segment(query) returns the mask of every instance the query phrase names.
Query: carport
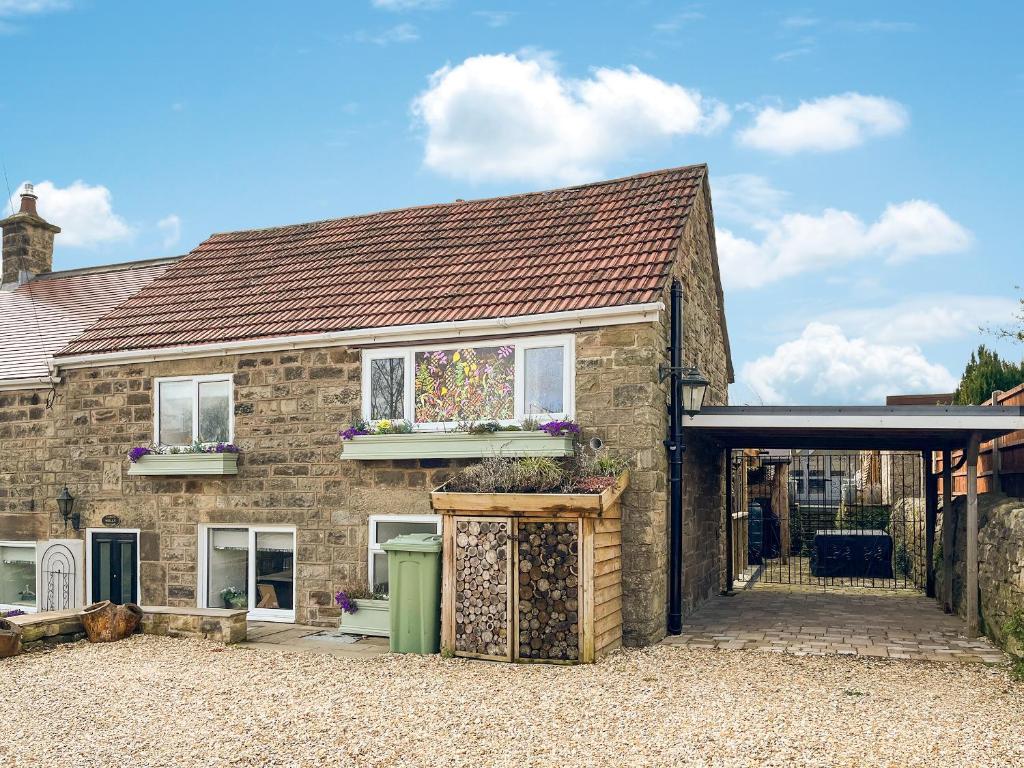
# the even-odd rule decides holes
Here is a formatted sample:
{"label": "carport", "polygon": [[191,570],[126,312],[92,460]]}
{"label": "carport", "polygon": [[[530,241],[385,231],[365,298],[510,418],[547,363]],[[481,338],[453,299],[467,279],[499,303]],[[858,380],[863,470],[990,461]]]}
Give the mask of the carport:
{"label": "carport", "polygon": [[[944,510],[952,507],[952,471],[952,452],[962,449],[967,475],[966,550],[966,584],[967,632],[972,637],[977,636],[979,627],[978,594],[978,454],[980,443],[1024,429],[1024,407],[924,406],[724,406],[703,408],[697,415],[684,417],[685,434],[711,442],[725,452],[727,466],[734,449],[808,449],[854,451],[895,451],[920,453],[924,460],[925,539],[927,571],[925,594],[935,597],[934,543],[937,514],[938,479],[941,475]],[[947,589],[941,600],[948,612],[952,607],[953,525],[943,525],[943,583]],[[725,526],[727,551],[732,552],[732,526],[729,520]],[[942,454],[942,472],[933,471],[932,456]],[[727,557],[727,584],[733,585],[732,558]],[[727,472],[727,499],[731,499],[731,472]]]}

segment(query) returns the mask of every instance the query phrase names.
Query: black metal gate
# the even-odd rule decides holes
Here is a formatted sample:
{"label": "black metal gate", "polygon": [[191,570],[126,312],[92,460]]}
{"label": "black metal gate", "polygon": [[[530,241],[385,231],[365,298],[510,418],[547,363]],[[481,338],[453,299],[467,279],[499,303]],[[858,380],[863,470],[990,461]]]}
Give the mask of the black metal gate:
{"label": "black metal gate", "polygon": [[732,483],[733,569],[739,579],[778,584],[801,584],[822,587],[861,587],[925,589],[927,574],[924,466],[921,454],[890,451],[749,450],[731,452]]}

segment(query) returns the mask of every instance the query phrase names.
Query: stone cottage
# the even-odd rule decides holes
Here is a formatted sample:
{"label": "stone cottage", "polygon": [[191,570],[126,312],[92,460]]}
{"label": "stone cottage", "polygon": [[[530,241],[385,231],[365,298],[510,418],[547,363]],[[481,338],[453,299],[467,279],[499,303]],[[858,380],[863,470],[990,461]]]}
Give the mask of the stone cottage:
{"label": "stone cottage", "polygon": [[[570,418],[618,452],[633,456],[632,482],[623,499],[623,624],[626,644],[650,644],[665,634],[668,578],[667,387],[658,370],[668,359],[670,284],[680,280],[685,294],[683,357],[710,381],[707,404],[725,404],[732,371],[716,252],[707,166],[695,165],[547,192],[419,207],[291,226],[216,234],[179,260],[72,273],[50,273],[54,228],[29,209],[4,220],[4,287],[0,302],[23,302],[43,325],[20,327],[25,340],[3,346],[0,391],[0,546],[33,558],[37,581],[29,586],[26,567],[0,564],[0,582],[26,582],[20,594],[46,592],[45,542],[82,543],[80,600],[108,598],[178,606],[218,607],[240,600],[253,618],[319,624],[336,623],[335,589],[355,585],[387,587],[386,560],[379,545],[398,532],[437,530],[428,493],[468,461],[429,454],[388,460],[347,458],[338,431],[359,420],[402,419],[429,434],[470,418],[515,423],[527,418]],[[693,442],[685,456],[682,591],[687,612],[722,587],[724,478],[720,452]],[[473,407],[445,389],[428,405],[417,389],[425,360],[471,361],[503,382]],[[184,446],[196,442],[237,444],[239,455],[171,475],[156,462],[129,463],[128,452],[136,446]],[[54,501],[65,485],[74,497],[81,530],[67,526]],[[82,281],[92,282],[87,319],[74,295]]]}

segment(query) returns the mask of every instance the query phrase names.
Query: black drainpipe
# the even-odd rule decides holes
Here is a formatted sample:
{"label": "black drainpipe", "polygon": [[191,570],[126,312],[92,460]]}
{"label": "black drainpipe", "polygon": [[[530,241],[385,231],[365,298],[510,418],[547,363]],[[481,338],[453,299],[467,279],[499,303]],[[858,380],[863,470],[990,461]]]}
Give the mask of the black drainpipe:
{"label": "black drainpipe", "polygon": [[680,280],[674,280],[671,287],[670,348],[670,371],[669,430],[665,445],[668,452],[670,496],[670,521],[668,634],[679,635],[682,630],[682,562],[683,558],[682,525],[682,479],[684,446],[682,428],[682,408],[680,386],[680,372],[682,365],[683,305],[683,290]]}

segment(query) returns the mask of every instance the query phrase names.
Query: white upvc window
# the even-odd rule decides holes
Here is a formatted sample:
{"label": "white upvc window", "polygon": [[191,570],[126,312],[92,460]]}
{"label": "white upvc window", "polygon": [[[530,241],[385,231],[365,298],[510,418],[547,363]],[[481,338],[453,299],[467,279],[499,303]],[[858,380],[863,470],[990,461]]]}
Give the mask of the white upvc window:
{"label": "white upvc window", "polygon": [[296,613],[296,530],[295,526],[203,523],[198,526],[199,537],[198,600],[199,607],[212,608],[246,609],[250,620],[294,622]]}
{"label": "white upvc window", "polygon": [[231,375],[218,374],[189,377],[177,377],[157,378],[154,382],[154,442],[159,446],[186,446],[196,442],[207,443],[228,443],[233,441],[234,416],[233,405],[233,380]]}
{"label": "white upvc window", "polygon": [[369,586],[371,590],[389,593],[388,557],[381,545],[400,535],[414,533],[441,534],[441,516],[427,515],[370,515],[369,520]]}
{"label": "white upvc window", "polygon": [[571,418],[574,412],[575,374],[575,337],[568,335],[486,340],[363,351],[362,382],[363,418],[373,422],[383,419],[410,421],[417,430],[449,429],[463,422],[495,421],[512,425],[529,417],[541,420]]}
{"label": "white upvc window", "polygon": [[37,605],[37,585],[36,546],[35,542],[16,541],[0,541],[0,611],[20,609],[26,612],[35,612]]}

